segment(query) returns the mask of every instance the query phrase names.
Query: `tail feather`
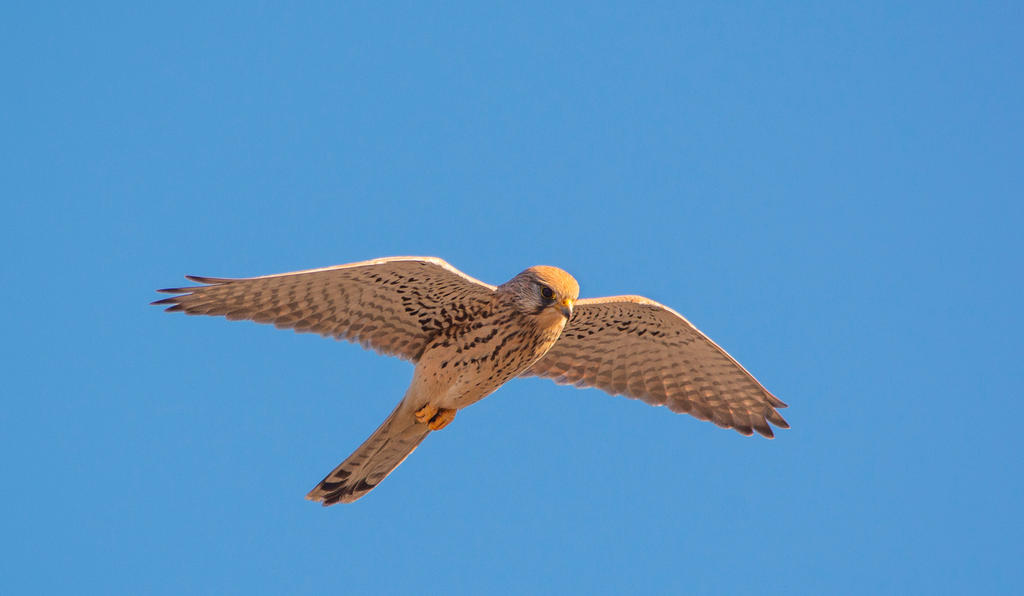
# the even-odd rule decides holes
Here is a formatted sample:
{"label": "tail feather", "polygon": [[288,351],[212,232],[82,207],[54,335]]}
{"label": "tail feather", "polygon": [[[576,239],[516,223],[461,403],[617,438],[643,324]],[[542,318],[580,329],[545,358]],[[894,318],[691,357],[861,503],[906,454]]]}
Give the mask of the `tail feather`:
{"label": "tail feather", "polygon": [[307,500],[322,502],[325,507],[339,502],[350,503],[360,498],[378,485],[385,477],[408,457],[430,432],[427,425],[416,422],[415,418],[402,401],[384,422],[359,448],[340,464],[306,495]]}

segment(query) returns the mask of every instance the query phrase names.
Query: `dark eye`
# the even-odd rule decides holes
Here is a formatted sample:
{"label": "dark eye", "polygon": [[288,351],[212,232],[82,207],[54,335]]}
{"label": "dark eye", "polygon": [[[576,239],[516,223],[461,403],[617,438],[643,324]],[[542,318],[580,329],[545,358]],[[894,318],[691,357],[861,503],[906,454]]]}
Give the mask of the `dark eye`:
{"label": "dark eye", "polygon": [[554,300],[554,293],[551,288],[546,286],[541,286],[541,293],[542,297],[546,300]]}

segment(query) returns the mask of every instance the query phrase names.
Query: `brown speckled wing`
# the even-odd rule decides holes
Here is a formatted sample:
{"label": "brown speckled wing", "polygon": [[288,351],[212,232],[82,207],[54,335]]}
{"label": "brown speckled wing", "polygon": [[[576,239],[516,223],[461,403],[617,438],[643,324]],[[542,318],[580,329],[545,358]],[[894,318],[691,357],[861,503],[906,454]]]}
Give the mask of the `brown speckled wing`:
{"label": "brown speckled wing", "polygon": [[555,345],[523,375],[549,376],[557,383],[599,388],[614,395],[620,394],[656,405],[664,405],[674,412],[686,413],[747,435],[755,431],[767,437],[774,436],[769,422],[784,429],[790,427],[776,409],[787,406],[770,393],[734,359],[680,315],[662,305],[638,295],[577,300],[572,317]]}
{"label": "brown speckled wing", "polygon": [[187,276],[189,280],[206,285],[157,290],[178,295],[152,303],[170,306],[165,310],[197,315],[220,315],[232,320],[246,319],[303,332],[313,332],[359,343],[378,352],[416,361],[429,338],[439,329],[472,316],[489,306],[494,287],[465,275],[441,259],[426,257],[392,257],[326,268],[259,277],[234,279]]}

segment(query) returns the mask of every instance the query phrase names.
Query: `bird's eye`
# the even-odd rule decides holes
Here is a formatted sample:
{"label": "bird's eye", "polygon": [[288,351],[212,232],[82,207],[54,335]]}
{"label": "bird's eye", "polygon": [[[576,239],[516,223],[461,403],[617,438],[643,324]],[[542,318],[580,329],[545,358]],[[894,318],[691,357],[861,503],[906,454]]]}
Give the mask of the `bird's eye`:
{"label": "bird's eye", "polygon": [[551,288],[546,286],[542,286],[541,293],[542,297],[546,300],[554,300],[554,293]]}

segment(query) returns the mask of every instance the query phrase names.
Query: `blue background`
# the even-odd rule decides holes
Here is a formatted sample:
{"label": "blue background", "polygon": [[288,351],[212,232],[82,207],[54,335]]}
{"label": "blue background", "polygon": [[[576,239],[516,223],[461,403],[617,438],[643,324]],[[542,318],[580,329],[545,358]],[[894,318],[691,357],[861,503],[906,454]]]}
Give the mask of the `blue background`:
{"label": "blue background", "polygon": [[[1009,593],[1022,583],[1021,355],[1022,351],[1022,3],[955,3],[533,4],[407,3],[278,7],[252,2],[141,7],[136,3],[8,6],[1,21],[0,177],[3,181],[3,451],[0,593],[279,593],[454,592]],[[498,284],[533,263],[559,265],[577,276],[585,297],[637,292],[676,308],[732,353],[785,402],[792,429],[767,442],[594,390],[575,390],[538,379],[516,380],[433,436],[378,489],[357,504],[323,509],[302,496],[388,415],[410,380],[411,366],[346,344],[247,323],[168,315],[146,304],[186,275],[255,276],[400,254],[439,255],[474,277]]]}

